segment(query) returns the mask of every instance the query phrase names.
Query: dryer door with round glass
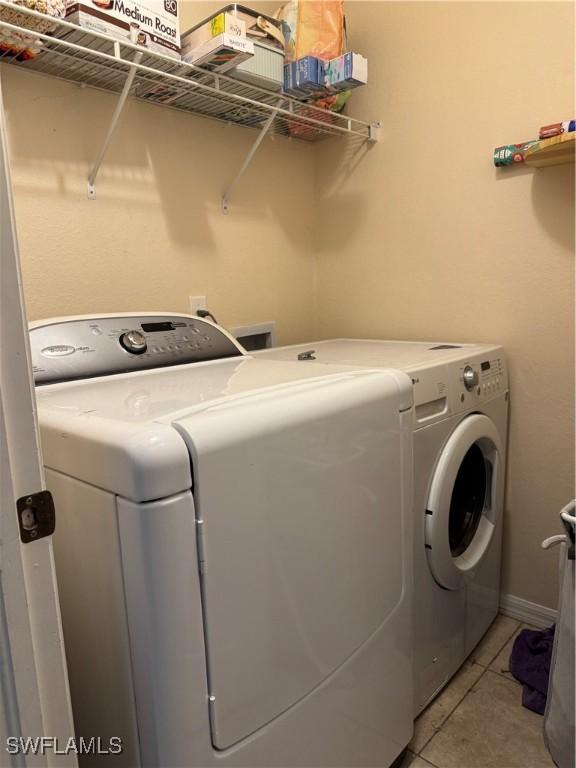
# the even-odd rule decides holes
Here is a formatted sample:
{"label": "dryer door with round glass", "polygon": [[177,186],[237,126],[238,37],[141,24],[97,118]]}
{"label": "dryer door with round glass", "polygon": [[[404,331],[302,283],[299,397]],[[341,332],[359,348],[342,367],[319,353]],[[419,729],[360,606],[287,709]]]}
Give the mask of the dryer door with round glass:
{"label": "dryer door with round glass", "polygon": [[496,516],[500,514],[503,489],[504,454],[496,426],[488,417],[474,413],[459,423],[445,444],[434,472],[426,509],[425,541],[429,566],[437,583],[447,589],[459,589],[474,573],[489,548],[496,526]]}

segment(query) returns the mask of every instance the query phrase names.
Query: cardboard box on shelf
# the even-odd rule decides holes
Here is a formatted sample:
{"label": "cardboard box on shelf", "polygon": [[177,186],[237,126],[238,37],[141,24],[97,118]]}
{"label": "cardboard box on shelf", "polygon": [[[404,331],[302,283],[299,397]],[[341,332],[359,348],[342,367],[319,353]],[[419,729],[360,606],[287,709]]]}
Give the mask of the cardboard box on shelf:
{"label": "cardboard box on shelf", "polygon": [[308,98],[308,94],[301,90],[297,89],[296,84],[296,77],[295,62],[284,64],[284,80],[282,89],[284,93],[293,98],[302,99]]}
{"label": "cardboard box on shelf", "polygon": [[570,120],[540,127],[539,132],[539,139],[543,139],[550,138],[554,136],[561,135],[566,132],[572,132],[576,131],[576,120]]}
{"label": "cardboard box on shelf", "polygon": [[325,91],[324,80],[325,74],[324,70],[325,66],[323,61],[315,57],[307,56],[297,61],[285,64],[284,69],[284,82],[283,91],[294,99],[307,100],[322,95]]}
{"label": "cardboard box on shelf", "polygon": [[275,47],[284,52],[285,43],[282,24],[280,20],[262,13],[259,11],[237,3],[232,3],[221,10],[233,15],[244,23],[246,28],[246,36],[254,42],[261,43],[265,45]]}
{"label": "cardboard box on shelf", "polygon": [[222,34],[210,39],[198,47],[191,50],[182,57],[184,61],[215,72],[223,73],[254,56],[254,43],[246,38],[234,35]]}
{"label": "cardboard box on shelf", "polygon": [[140,2],[129,0],[66,0],[66,20],[86,29],[140,45],[151,52],[166,55],[180,59],[180,35],[178,11],[178,0],[144,0]]}
{"label": "cardboard box on shelf", "polygon": [[324,61],[312,56],[306,56],[294,62],[295,72],[295,87],[300,90],[308,94],[314,94],[324,90],[325,66]]}
{"label": "cardboard box on shelf", "polygon": [[235,35],[241,37],[246,37],[253,42],[277,48],[284,52],[284,38],[281,21],[266,15],[257,10],[232,2],[196,24],[181,35],[182,53],[186,53],[191,49],[205,43],[209,39],[221,34]]}
{"label": "cardboard box on shelf", "polygon": [[331,91],[339,91],[348,90],[363,85],[367,84],[367,73],[368,63],[367,59],[359,54],[353,52],[349,52],[329,61],[326,65],[325,76],[326,87]]}
{"label": "cardboard box on shelf", "polygon": [[206,20],[183,33],[181,37],[181,47],[183,56],[193,49],[222,34],[241,37],[246,37],[246,25],[244,21],[231,13],[221,12]]}

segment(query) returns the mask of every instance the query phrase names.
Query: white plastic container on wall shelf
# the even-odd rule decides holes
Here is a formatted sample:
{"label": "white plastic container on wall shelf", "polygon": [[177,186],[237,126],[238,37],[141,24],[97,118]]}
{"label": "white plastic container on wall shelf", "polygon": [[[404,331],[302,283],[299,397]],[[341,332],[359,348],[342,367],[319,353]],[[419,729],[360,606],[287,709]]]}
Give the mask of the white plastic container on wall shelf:
{"label": "white plastic container on wall shelf", "polygon": [[182,36],[182,58],[186,61],[202,65],[202,61],[196,53],[208,45],[224,33],[232,48],[235,40],[238,44],[238,50],[244,50],[246,45],[250,46],[250,54],[244,56],[234,63],[225,61],[221,66],[217,62],[211,69],[226,72],[232,77],[265,90],[278,91],[282,88],[285,44],[281,21],[242,5],[235,3],[226,6],[189,29]]}
{"label": "white plastic container on wall shelf", "polygon": [[259,42],[254,42],[254,56],[248,59],[232,69],[230,73],[232,77],[258,87],[273,91],[280,91],[283,84],[283,75],[284,57],[283,52],[276,47]]}

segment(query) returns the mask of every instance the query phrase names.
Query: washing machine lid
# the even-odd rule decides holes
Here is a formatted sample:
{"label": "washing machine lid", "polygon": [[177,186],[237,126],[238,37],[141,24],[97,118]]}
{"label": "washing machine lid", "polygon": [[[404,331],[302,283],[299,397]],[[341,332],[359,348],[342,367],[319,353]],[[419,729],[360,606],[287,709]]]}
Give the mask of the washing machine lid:
{"label": "washing machine lid", "polygon": [[433,576],[440,586],[453,590],[461,588],[472,575],[488,551],[497,523],[497,516],[501,514],[504,478],[503,449],[498,431],[493,421],[483,414],[472,414],[461,421],[451,434],[443,448],[433,473],[425,514],[425,543],[428,562]]}
{"label": "washing machine lid", "polygon": [[236,397],[206,405],[173,422],[187,443],[192,458],[202,584],[213,746],[226,749],[285,712],[327,679],[382,626],[406,594],[405,529],[411,499],[405,487],[411,464],[409,417],[400,412],[411,382],[403,374],[350,372]]}
{"label": "washing machine lid", "polygon": [[[199,407],[245,392],[256,392],[298,381],[317,379],[349,369],[336,366],[303,366],[297,363],[277,363],[243,356],[227,360],[182,365],[42,386],[36,389],[44,465],[137,502],[166,497],[190,488],[192,484],[189,453],[182,438],[172,426],[173,421]],[[398,377],[398,388],[405,406],[412,403],[412,391]]]}
{"label": "washing machine lid", "polygon": [[356,339],[333,339],[264,350],[253,353],[256,357],[274,360],[297,360],[299,356],[313,350],[313,361],[342,365],[396,368],[409,372],[464,359],[476,353],[488,353],[502,348],[491,345],[467,344],[461,343],[421,342]]}

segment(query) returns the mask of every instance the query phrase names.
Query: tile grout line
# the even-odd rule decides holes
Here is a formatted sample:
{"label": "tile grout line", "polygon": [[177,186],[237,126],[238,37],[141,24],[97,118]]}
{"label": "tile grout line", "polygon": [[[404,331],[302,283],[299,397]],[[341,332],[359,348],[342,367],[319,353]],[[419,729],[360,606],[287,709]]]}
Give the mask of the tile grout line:
{"label": "tile grout line", "polygon": [[[423,760],[433,768],[439,768],[436,764],[432,763],[428,760],[426,758],[422,758],[420,755],[416,755],[416,757],[420,757],[421,760]],[[410,768],[410,766],[407,767]]]}
{"label": "tile grout line", "polygon": [[[484,671],[477,680],[466,693],[462,699],[458,703],[450,712],[442,724],[427,741],[420,752],[416,755],[428,763],[435,768],[440,768],[434,764],[427,758],[422,755],[421,752],[445,726],[448,722],[448,721],[464,701],[470,693],[472,693],[486,673],[491,673],[497,677],[502,677],[509,682],[515,683],[519,687],[522,685],[514,679],[510,681],[509,679],[488,668],[484,668]],[[550,768],[556,768],[553,764]],[[507,766],[503,766],[502,768],[507,768]]]}
{"label": "tile grout line", "polygon": [[473,650],[467,659],[467,661],[469,660],[473,663],[484,668],[486,670],[490,669],[491,664],[493,664],[496,659],[509,642],[514,636],[522,627],[522,623],[519,623],[518,627],[515,628],[509,636],[505,639],[503,643],[496,652],[485,665],[481,663],[474,659],[470,659],[470,658],[474,652]]}
{"label": "tile grout line", "polygon": [[[431,768],[439,768],[439,766],[438,766],[425,758],[424,758],[419,755],[417,755],[418,758],[419,756],[421,760],[423,760],[431,766],[433,767]],[[407,767],[410,768],[410,766]]]}
{"label": "tile grout line", "polygon": [[448,713],[439,728],[434,730],[432,734],[422,746],[417,753],[418,756],[422,756],[421,753],[434,737],[439,733],[455,711],[460,705],[471,691],[482,678],[487,671],[487,667],[483,667],[483,665],[477,664],[484,670],[476,682],[466,691],[462,697]]}

